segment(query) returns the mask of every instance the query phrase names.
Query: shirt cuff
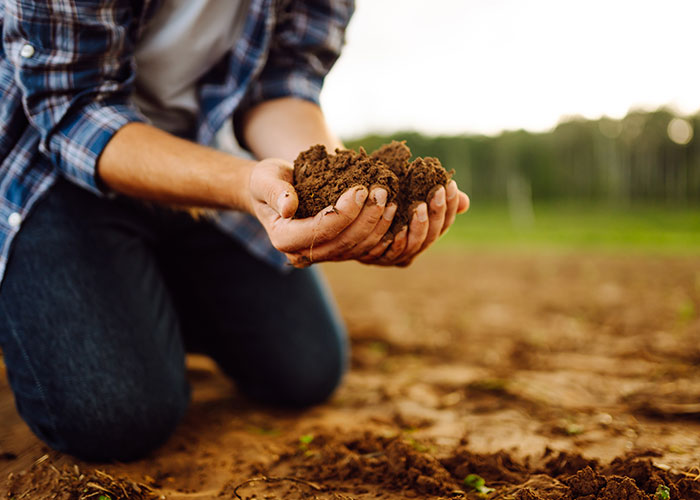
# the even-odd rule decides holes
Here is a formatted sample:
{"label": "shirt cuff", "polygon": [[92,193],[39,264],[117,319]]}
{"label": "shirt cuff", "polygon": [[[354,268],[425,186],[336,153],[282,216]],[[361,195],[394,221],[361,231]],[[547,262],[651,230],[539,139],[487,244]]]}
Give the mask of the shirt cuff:
{"label": "shirt cuff", "polygon": [[96,175],[97,165],[101,154],[107,144],[118,130],[125,125],[132,122],[148,122],[147,118],[133,105],[123,103],[110,105],[103,102],[90,103],[78,113],[65,121],[57,132],[53,134],[50,140],[53,161],[67,178],[82,187],[98,195],[104,195],[109,193],[105,186],[99,182]]}

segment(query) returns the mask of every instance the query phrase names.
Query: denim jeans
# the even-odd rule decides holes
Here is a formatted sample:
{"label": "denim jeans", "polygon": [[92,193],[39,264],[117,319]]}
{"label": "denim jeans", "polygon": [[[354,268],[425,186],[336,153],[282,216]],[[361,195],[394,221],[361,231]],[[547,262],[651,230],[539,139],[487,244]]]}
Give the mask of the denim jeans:
{"label": "denim jeans", "polygon": [[125,198],[102,199],[61,179],[36,207],[17,237],[0,293],[0,342],[19,413],[37,436],[53,448],[89,461],[130,460],[141,457],[168,439],[185,412],[190,396],[183,358],[187,350],[208,353],[246,396],[265,404],[300,408],[324,401],[337,386],[347,363],[346,335],[331,298],[316,270],[308,269],[283,273],[257,260],[207,221],[196,221],[186,213]]}

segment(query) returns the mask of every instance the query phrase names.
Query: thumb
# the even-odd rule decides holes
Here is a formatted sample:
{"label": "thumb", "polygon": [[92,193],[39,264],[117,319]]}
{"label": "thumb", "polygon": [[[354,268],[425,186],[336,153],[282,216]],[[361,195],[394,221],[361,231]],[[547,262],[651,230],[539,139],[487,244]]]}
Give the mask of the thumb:
{"label": "thumb", "polygon": [[295,190],[291,183],[286,180],[290,178],[289,173],[289,167],[285,164],[263,164],[261,163],[254,174],[251,184],[255,196],[258,200],[263,202],[284,218],[289,218],[293,216],[297,209],[298,205],[298,198]]}
{"label": "thumb", "polygon": [[294,214],[298,206],[298,198],[293,187],[287,183],[282,182],[279,184],[286,184],[286,188],[277,195],[275,200],[267,203],[282,217],[285,218],[291,218]]}

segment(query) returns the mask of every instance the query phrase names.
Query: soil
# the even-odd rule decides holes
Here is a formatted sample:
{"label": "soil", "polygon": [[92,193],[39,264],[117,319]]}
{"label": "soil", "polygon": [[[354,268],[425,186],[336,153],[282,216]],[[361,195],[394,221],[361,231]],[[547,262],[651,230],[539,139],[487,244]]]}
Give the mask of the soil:
{"label": "soil", "polygon": [[384,187],[388,193],[387,203],[395,202],[398,206],[390,232],[396,233],[410,222],[413,209],[417,203],[429,201],[431,194],[438,186],[447,184],[453,173],[445,170],[436,157],[417,158],[411,163],[411,152],[404,142],[395,141],[381,147],[370,155],[362,148],[358,151],[336,149],[335,154],[329,154],[324,146],[317,145],[299,154],[294,163],[294,185],[299,198],[299,206],[294,217],[303,218],[314,216],[322,210],[334,205],[342,193],[354,186],[362,185],[369,188],[376,186]]}
{"label": "soil", "polygon": [[[450,253],[437,249],[406,269],[376,269],[348,263],[325,266],[349,327],[353,347],[351,369],[342,387],[327,404],[295,413],[256,406],[243,398],[207,357],[189,356],[188,371],[193,388],[193,403],[181,427],[166,445],[141,461],[128,464],[87,464],[44,448],[17,416],[2,366],[0,378],[0,498],[115,499],[357,499],[454,498],[514,500],[661,500],[665,486],[671,500],[700,500],[700,317],[700,260],[696,257]],[[482,495],[463,482],[469,474],[478,474],[492,491]]]}

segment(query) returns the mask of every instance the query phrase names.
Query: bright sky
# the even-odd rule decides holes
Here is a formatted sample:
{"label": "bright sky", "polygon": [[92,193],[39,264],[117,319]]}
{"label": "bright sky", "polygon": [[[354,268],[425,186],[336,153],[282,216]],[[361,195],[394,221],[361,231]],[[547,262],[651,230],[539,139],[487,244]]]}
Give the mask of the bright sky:
{"label": "bright sky", "polygon": [[436,134],[480,133],[493,134],[505,129],[549,130],[562,116],[578,114],[592,119],[604,115],[621,117],[632,107],[655,108],[666,103],[686,114],[700,110],[700,40],[697,35],[700,18],[700,1],[692,0],[418,0],[357,0],[357,11],[349,28],[347,44],[343,55],[327,79],[322,101],[332,128],[345,138],[375,131],[415,130]]}

